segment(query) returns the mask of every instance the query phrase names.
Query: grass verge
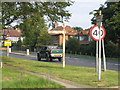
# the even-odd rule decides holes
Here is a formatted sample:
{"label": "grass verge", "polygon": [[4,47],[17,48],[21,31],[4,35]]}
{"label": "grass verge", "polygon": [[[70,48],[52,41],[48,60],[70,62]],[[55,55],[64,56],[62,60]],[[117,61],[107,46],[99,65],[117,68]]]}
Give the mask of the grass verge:
{"label": "grass verge", "polygon": [[109,70],[105,72],[102,71],[102,77],[101,81],[98,81],[98,78],[97,73],[96,73],[94,68],[80,67],[66,65],[66,68],[64,69],[62,69],[62,65],[60,64],[46,62],[36,61],[29,60],[17,58],[7,57],[2,57],[4,64],[10,65],[15,67],[18,68],[26,70],[32,72],[40,73],[41,74],[48,75],[48,71],[49,73],[52,77],[57,78],[55,77],[59,78],[72,81],[73,82],[80,84],[93,86],[96,87],[103,87],[118,86],[118,72],[116,71]]}
{"label": "grass verge", "polygon": [[[96,57],[94,56],[84,55],[74,54],[70,54],[66,53],[66,55],[79,57],[86,58],[91,58],[92,59]],[[106,57],[107,60],[120,60],[120,58],[114,58]]]}
{"label": "grass verge", "polygon": [[2,69],[3,77],[2,88],[65,88],[65,87],[54,82],[50,81],[46,79],[44,79],[40,77],[35,76],[30,74],[25,73],[10,69],[6,68],[4,68]]}

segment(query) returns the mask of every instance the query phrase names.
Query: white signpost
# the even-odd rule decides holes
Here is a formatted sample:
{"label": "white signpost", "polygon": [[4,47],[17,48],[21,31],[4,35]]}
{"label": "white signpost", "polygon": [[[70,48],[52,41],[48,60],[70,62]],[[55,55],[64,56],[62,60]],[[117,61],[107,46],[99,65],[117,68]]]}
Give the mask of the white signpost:
{"label": "white signpost", "polygon": [[[90,30],[90,35],[97,42],[96,44],[96,70],[98,72],[98,79],[100,80],[101,79],[101,40],[102,40],[103,54],[105,54],[105,51],[104,51],[104,41],[103,40],[105,37],[106,36],[106,31],[105,28],[103,26],[96,25],[92,27],[92,29]],[[103,61],[104,61],[104,71],[106,71],[106,60],[105,60],[105,55],[103,55]],[[99,41],[99,45],[98,45],[98,41]],[[98,53],[99,53],[99,56],[98,56]],[[99,46],[99,49],[98,49]],[[99,50],[99,51],[98,50]]]}

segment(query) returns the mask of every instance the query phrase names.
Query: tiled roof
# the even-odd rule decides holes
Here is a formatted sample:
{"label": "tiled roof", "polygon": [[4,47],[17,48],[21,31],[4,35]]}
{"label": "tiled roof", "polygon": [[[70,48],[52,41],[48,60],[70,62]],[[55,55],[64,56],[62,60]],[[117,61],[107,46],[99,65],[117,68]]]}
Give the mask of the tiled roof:
{"label": "tiled roof", "polygon": [[87,29],[85,30],[84,30],[80,32],[80,36],[85,35],[89,35],[89,30]]}
{"label": "tiled roof", "polygon": [[21,37],[22,34],[20,30],[12,30],[14,29],[10,30],[4,29],[5,30],[0,30],[2,33],[3,36],[4,34],[9,37]]}
{"label": "tiled roof", "polygon": [[[71,26],[66,26],[65,28],[66,34],[70,35],[74,35],[78,34],[78,32],[70,27]],[[50,34],[55,34],[53,33],[57,34],[61,34],[61,31],[63,31],[63,27],[61,26],[57,26],[59,27],[54,28],[49,31]],[[57,31],[58,31],[58,32],[57,33]]]}

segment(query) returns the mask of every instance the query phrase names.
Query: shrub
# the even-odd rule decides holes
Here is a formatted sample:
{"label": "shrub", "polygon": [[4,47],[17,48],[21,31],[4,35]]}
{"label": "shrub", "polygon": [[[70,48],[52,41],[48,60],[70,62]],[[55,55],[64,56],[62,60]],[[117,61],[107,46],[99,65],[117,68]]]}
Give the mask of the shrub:
{"label": "shrub", "polygon": [[113,44],[114,43],[109,42],[105,45],[106,55],[108,57],[120,57],[120,48]]}
{"label": "shrub", "polygon": [[68,52],[72,51],[74,53],[79,51],[80,45],[79,40],[75,38],[69,38],[69,39],[66,43],[66,49]]}

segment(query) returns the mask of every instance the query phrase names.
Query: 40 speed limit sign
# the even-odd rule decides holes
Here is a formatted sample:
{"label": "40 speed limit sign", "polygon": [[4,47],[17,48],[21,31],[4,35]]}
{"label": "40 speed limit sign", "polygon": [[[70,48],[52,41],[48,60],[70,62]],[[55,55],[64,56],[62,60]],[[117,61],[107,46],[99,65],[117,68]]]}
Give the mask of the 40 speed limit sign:
{"label": "40 speed limit sign", "polygon": [[[97,25],[93,26],[90,30],[90,35],[92,38],[93,39],[96,41],[98,41],[104,39],[104,38],[106,35],[106,31],[104,27],[102,26],[100,26],[100,29],[99,31],[99,26]],[[101,33],[101,37],[100,35]]]}

